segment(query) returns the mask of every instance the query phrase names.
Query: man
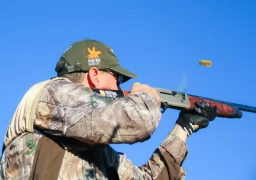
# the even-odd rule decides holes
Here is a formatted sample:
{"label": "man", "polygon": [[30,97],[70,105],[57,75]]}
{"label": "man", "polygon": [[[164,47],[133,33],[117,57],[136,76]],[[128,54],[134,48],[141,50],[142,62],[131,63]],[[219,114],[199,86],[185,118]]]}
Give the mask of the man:
{"label": "man", "polygon": [[[116,152],[109,144],[133,143],[142,142],[150,138],[157,127],[161,118],[160,104],[160,98],[155,90],[146,84],[134,83],[129,94],[120,97],[114,90],[120,90],[120,84],[136,77],[136,75],[121,67],[117,58],[110,47],[99,41],[86,39],[72,44],[62,55],[56,66],[57,77],[38,83],[28,90],[16,110],[5,137],[0,171],[2,179],[21,180],[47,180],[78,180],[134,179],[138,180],[145,179],[160,179],[167,180],[182,179],[186,172],[181,168],[187,154],[186,140],[192,133],[208,126],[209,121],[214,120],[216,116],[216,108],[206,103],[198,103],[193,112],[180,111],[181,112],[172,131],[154,152],[146,164],[137,167],[122,153]],[[96,90],[102,89],[107,91]]]}

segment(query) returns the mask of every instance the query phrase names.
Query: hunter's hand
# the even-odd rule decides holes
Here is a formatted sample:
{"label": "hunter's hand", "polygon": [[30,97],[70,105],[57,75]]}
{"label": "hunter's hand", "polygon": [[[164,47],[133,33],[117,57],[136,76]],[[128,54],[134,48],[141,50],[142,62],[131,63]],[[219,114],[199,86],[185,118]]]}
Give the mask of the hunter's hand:
{"label": "hunter's hand", "polygon": [[159,104],[160,106],[161,102],[160,99],[161,101],[161,99],[156,90],[149,86],[150,85],[145,84],[141,84],[137,82],[135,83],[134,83],[132,87],[130,92],[132,93],[135,92],[141,92],[149,94],[155,97],[157,101]]}
{"label": "hunter's hand", "polygon": [[214,105],[214,107],[211,107],[208,103],[204,102],[196,102],[195,107],[193,111],[181,111],[178,118],[176,122],[176,124],[180,125],[187,133],[189,137],[193,132],[197,132],[199,130],[208,126],[209,122],[210,121],[214,120],[217,116],[217,109]]}

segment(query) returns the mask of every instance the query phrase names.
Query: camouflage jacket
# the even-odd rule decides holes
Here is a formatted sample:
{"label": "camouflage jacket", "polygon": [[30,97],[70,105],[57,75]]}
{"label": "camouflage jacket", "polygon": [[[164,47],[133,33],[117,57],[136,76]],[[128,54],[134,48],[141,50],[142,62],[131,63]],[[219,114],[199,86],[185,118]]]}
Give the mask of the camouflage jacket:
{"label": "camouflage jacket", "polygon": [[[106,168],[111,167],[116,171],[120,180],[127,179],[141,180],[162,179],[178,179],[181,175],[181,165],[185,158],[187,153],[187,148],[184,142],[173,134],[169,134],[157,149],[153,152],[152,156],[147,163],[140,166],[136,166],[122,153],[116,152],[109,144],[127,143],[131,144],[149,139],[157,127],[161,117],[161,113],[156,101],[153,97],[144,93],[133,93],[121,98],[114,99],[108,97],[104,97],[92,92],[87,88],[80,84],[71,82],[66,79],[51,82],[45,87],[39,101],[36,111],[36,118],[34,122],[34,126],[42,129],[44,133],[56,137],[77,139],[80,143],[69,146],[64,144],[65,151],[57,177],[58,180],[105,180],[109,179]],[[35,155],[39,140],[43,135],[39,133],[31,133],[25,132],[16,138],[6,147],[1,159],[0,174],[0,179],[9,180],[26,180],[30,177]],[[101,170],[99,174],[94,164],[86,160],[82,155],[86,154],[88,148],[94,149],[97,157],[102,159]],[[51,147],[48,151],[51,152]]]}

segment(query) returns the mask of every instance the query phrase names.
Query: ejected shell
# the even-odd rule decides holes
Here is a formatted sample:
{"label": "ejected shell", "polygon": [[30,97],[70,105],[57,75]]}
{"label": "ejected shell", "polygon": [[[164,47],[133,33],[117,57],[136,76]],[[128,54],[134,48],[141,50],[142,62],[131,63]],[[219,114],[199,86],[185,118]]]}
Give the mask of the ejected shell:
{"label": "ejected shell", "polygon": [[200,60],[199,63],[200,65],[210,67],[212,64],[212,62],[208,60]]}

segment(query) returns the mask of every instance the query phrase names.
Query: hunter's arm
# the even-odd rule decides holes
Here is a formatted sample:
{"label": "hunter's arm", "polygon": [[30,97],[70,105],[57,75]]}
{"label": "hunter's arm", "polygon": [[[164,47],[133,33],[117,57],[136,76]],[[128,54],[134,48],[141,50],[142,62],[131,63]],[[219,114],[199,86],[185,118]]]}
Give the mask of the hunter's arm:
{"label": "hunter's arm", "polygon": [[126,158],[125,154],[119,153],[114,150],[109,146],[106,149],[106,155],[109,161],[107,161],[109,166],[115,168],[118,172],[120,179],[130,179],[161,180],[177,180],[185,175],[185,171],[181,167],[182,163],[185,159],[187,154],[187,147],[184,141],[178,136],[173,132],[169,134],[162,144],[156,149],[151,157],[146,164],[139,166],[135,166],[130,160]]}
{"label": "hunter's arm", "polygon": [[92,92],[81,84],[71,82],[67,80],[58,80],[55,81],[44,89],[37,109],[37,117],[35,121],[35,126],[45,129],[53,135],[76,138],[77,139],[88,144],[130,143],[133,143],[146,140],[151,136],[158,125],[161,117],[160,108],[155,98],[143,93],[135,93],[119,99],[114,100],[113,98],[104,97]]}

